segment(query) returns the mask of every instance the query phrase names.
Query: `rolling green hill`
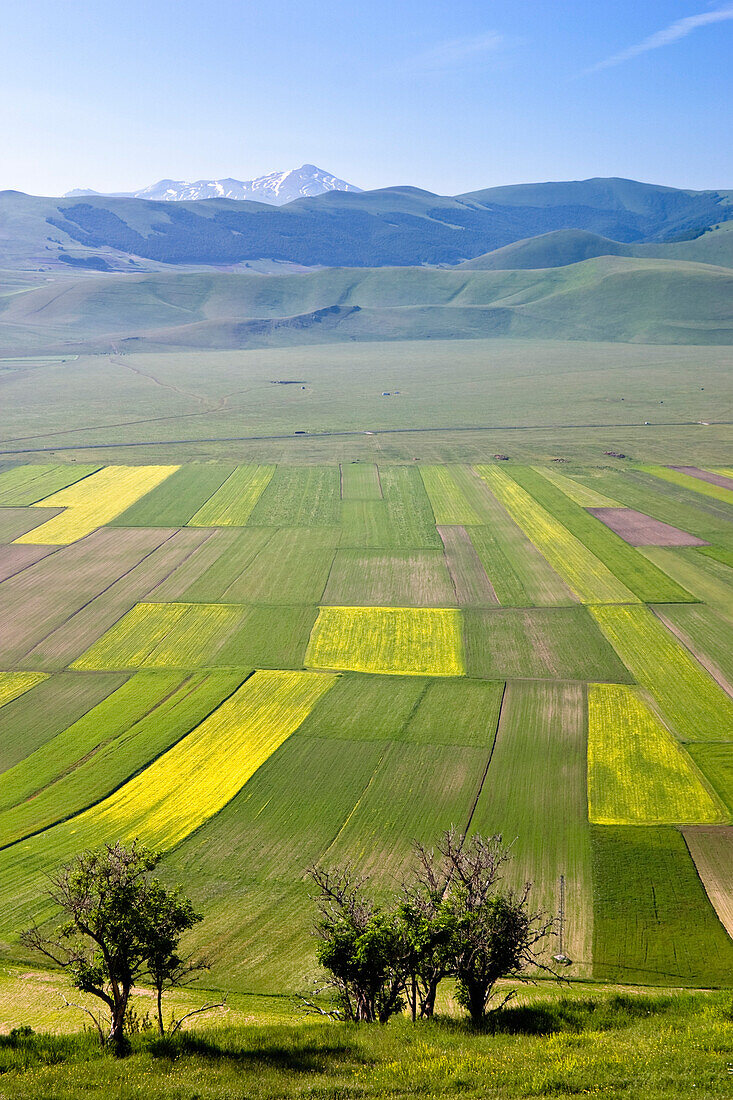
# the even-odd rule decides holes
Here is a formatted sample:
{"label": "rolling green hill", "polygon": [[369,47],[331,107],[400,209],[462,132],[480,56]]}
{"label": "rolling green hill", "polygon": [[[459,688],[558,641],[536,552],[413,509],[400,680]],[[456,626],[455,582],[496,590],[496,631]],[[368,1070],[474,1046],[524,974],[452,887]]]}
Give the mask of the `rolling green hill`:
{"label": "rolling green hill", "polygon": [[567,265],[602,256],[620,256],[653,259],[683,260],[733,268],[733,223],[726,222],[709,228],[689,239],[660,244],[626,244],[582,230],[559,230],[510,244],[458,265],[460,269],[477,270],[540,269]]}
{"label": "rolling green hill", "polygon": [[340,341],[494,337],[551,338],[677,344],[728,344],[733,342],[733,270],[697,263],[625,257],[602,257],[544,270],[451,271],[420,268],[328,269],[304,275],[263,276],[232,273],[153,274],[75,279],[60,285],[54,283],[0,299],[0,351],[4,354],[61,351],[158,350],[173,348],[246,348]]}

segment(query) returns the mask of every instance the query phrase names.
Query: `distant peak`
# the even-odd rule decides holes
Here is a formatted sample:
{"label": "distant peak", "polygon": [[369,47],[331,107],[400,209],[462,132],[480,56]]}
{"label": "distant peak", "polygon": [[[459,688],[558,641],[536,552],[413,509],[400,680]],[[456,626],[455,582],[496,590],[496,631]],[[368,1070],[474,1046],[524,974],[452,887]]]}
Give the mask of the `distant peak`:
{"label": "distant peak", "polygon": [[[231,177],[216,179],[199,179],[192,182],[166,178],[134,192],[115,194],[158,201],[193,201],[207,199],[251,200],[276,205],[283,205],[300,198],[313,197],[333,191],[361,192],[361,189],[309,163],[305,163],[298,168],[275,172],[246,181],[242,181]],[[65,198],[95,195],[100,193],[85,189],[76,189],[64,196]]]}

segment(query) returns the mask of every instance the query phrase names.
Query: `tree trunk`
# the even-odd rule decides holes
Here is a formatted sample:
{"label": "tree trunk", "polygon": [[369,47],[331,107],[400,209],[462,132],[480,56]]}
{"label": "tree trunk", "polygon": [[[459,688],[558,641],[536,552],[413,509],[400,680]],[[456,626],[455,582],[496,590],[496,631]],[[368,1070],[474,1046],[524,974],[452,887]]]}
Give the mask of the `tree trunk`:
{"label": "tree trunk", "polygon": [[157,1014],[159,1033],[161,1036],[165,1036],[165,1032],[162,1009],[162,995],[163,993],[162,986],[158,986],[157,991]]}
{"label": "tree trunk", "polygon": [[107,1042],[113,1047],[114,1052],[117,1057],[123,1057],[128,1053],[130,1045],[124,1031],[124,1023],[129,997],[129,990],[117,998],[111,1012],[111,1026]]}

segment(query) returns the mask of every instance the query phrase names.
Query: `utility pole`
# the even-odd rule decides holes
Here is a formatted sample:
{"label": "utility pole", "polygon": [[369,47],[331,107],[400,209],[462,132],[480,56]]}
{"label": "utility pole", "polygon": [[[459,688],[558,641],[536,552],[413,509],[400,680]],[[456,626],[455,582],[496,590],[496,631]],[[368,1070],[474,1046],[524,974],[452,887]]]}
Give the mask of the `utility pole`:
{"label": "utility pole", "polygon": [[558,932],[559,946],[558,953],[553,956],[553,960],[560,965],[567,966],[572,964],[572,960],[564,953],[564,934],[565,912],[565,876],[561,873],[559,881],[559,903],[558,922],[559,928]]}

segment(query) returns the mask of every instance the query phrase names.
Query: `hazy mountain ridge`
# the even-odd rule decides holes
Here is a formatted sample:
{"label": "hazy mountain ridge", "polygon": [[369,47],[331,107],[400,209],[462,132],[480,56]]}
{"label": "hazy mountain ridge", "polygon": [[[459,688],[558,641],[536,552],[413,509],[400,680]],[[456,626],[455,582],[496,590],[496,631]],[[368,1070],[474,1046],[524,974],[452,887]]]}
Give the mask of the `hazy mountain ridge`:
{"label": "hazy mountain ridge", "polygon": [[202,179],[192,182],[164,179],[133,192],[102,193],[87,189],[75,189],[65,194],[63,198],[78,198],[94,196],[104,198],[134,198],[155,201],[199,201],[204,199],[223,198],[238,201],[259,201],[278,206],[306,197],[313,197],[334,190],[360,193],[361,189],[311,164],[304,164],[300,168],[264,175],[248,181],[243,181],[232,178],[216,179]]}
{"label": "hazy mountain ridge", "polygon": [[362,192],[332,191],[277,207],[266,203],[217,198],[175,202],[92,196],[82,200],[29,197],[17,192],[0,193],[0,266],[38,270],[39,266],[81,265],[121,270],[150,270],[159,265],[230,266],[265,260],[306,266],[392,266],[453,265],[513,243],[558,230],[580,230],[623,243],[663,242],[684,235],[690,236],[733,217],[733,192],[691,192],[614,179],[490,189],[458,197],[441,196],[409,186]]}

